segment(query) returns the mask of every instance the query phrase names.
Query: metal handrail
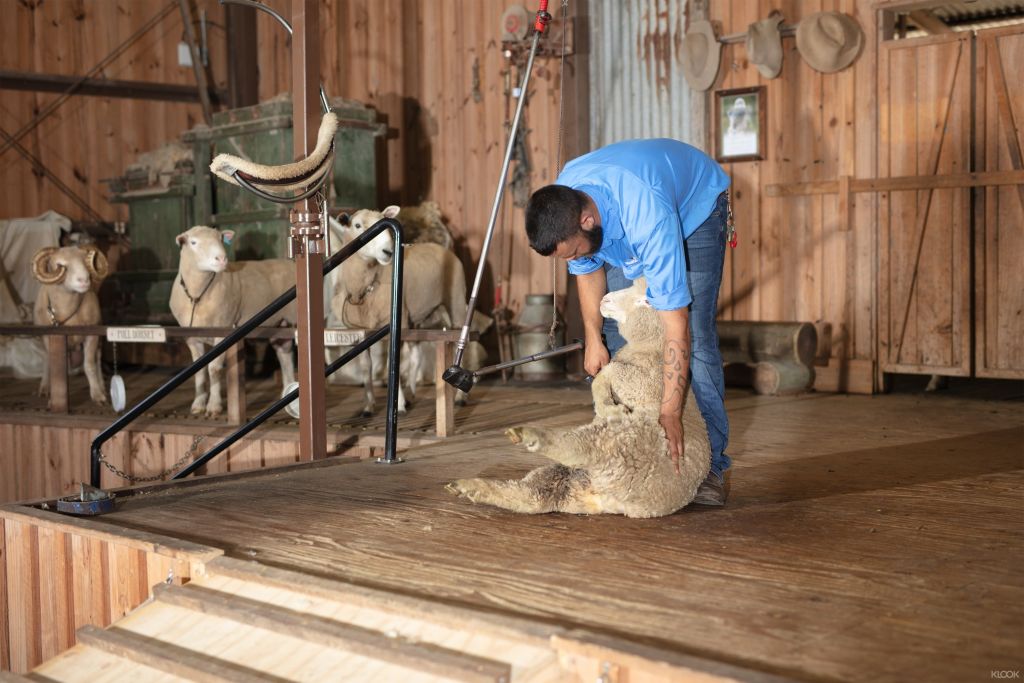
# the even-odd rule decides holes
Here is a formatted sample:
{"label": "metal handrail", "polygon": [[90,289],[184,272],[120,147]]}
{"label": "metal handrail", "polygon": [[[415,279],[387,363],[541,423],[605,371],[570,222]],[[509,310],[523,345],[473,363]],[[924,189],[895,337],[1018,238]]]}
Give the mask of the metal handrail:
{"label": "metal handrail", "polygon": [[[402,226],[396,219],[383,218],[324,262],[323,272],[325,276],[386,229],[392,230],[394,241],[394,262],[392,278],[392,308],[390,322],[355,347],[364,350],[390,332],[387,414],[384,462],[396,462],[398,373],[401,332],[402,290],[404,252]],[[92,442],[90,478],[92,486],[100,487],[101,446],[167,395],[296,298],[296,288],[292,287],[236,329],[190,365],[180,371],[101,432]],[[279,399],[227,438],[233,443],[295,399],[296,390],[287,395],[292,399]],[[350,352],[324,369],[328,376],[354,357]],[[223,450],[219,445],[199,459],[205,462]]]}

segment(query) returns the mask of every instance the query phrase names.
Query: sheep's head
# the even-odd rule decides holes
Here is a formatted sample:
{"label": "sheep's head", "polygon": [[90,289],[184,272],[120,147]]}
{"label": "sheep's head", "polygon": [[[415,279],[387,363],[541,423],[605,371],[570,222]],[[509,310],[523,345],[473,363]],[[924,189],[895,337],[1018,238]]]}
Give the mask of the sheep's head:
{"label": "sheep's head", "polygon": [[80,293],[86,292],[94,285],[98,285],[108,273],[108,262],[104,255],[93,245],[86,246],[50,247],[41,249],[35,256],[33,262],[33,273],[37,280],[44,284],[62,284],[66,289]]}
{"label": "sheep's head", "polygon": [[[344,243],[347,243],[365,232],[383,218],[395,218],[399,211],[399,207],[392,205],[379,212],[371,209],[364,209],[357,211],[350,216],[342,213],[337,220],[331,219],[331,226],[336,232],[340,232]],[[367,260],[375,260],[382,265],[386,265],[390,263],[394,255],[394,240],[390,231],[383,231],[358,251],[359,256]]]}
{"label": "sheep's head", "polygon": [[199,271],[216,273],[224,271],[227,267],[228,262],[225,244],[230,244],[234,236],[234,231],[228,230],[220,230],[204,226],[194,226],[187,231],[178,235],[175,240],[181,248],[181,259],[189,258]]}
{"label": "sheep's head", "polygon": [[601,300],[600,309],[603,316],[614,319],[618,324],[620,334],[630,343],[663,338],[664,330],[661,320],[646,298],[646,282],[644,278],[637,278],[631,287],[606,294]]}

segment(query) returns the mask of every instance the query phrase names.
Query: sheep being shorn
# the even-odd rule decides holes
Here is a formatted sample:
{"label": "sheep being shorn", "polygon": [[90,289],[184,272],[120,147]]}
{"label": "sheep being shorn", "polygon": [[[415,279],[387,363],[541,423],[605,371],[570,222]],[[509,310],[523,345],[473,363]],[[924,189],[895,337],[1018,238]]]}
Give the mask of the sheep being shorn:
{"label": "sheep being shorn", "polygon": [[[233,327],[250,318],[295,284],[294,263],[286,259],[274,259],[229,263],[224,245],[233,239],[234,231],[223,231],[204,226],[196,226],[176,237],[180,250],[179,270],[171,290],[170,310],[182,327]],[[218,416],[223,410],[221,387],[225,359],[223,353],[195,376],[195,398],[191,407],[192,414],[205,413],[209,416]],[[291,339],[276,339],[271,342],[280,364],[283,386],[295,381]],[[219,339],[189,337],[187,343],[194,362],[205,352],[205,346],[217,343]],[[294,324],[296,319],[294,302],[266,322],[266,325]]]}
{"label": "sheep being shorn", "polygon": [[[41,284],[34,306],[34,324],[44,326],[83,325],[97,325],[101,323],[100,305],[96,291],[109,270],[106,258],[95,246],[48,247],[38,251],[33,260],[33,274]],[[100,360],[99,336],[72,336],[67,339],[69,350],[79,344],[83,346],[83,364],[92,402],[106,404]],[[42,396],[49,396],[49,364],[43,365],[43,374],[39,391]]]}
{"label": "sheep being shorn", "polygon": [[564,512],[579,514],[609,513],[641,518],[669,515],[691,502],[710,465],[710,444],[705,424],[692,396],[687,397],[684,412],[684,452],[680,459],[680,474],[675,472],[658,416],[663,387],[661,373],[664,330],[657,314],[646,302],[644,280],[638,280],[633,287],[605,295],[601,305],[602,314],[616,319],[627,344],[595,378],[592,387],[596,414],[591,423],[572,428],[513,427],[506,432],[512,442],[552,459],[556,464],[538,467],[519,480],[463,479],[448,484],[449,491],[474,501],[522,513]]}

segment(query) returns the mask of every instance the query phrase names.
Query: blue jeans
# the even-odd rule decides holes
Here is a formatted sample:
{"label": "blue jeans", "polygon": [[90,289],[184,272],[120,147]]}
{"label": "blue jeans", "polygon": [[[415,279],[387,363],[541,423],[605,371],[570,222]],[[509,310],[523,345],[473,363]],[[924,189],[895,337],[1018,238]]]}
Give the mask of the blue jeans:
{"label": "blue jeans", "polygon": [[[688,308],[691,333],[691,387],[707,426],[711,445],[711,471],[720,476],[731,466],[731,459],[724,452],[728,442],[729,426],[724,404],[724,376],[716,323],[717,301],[722,277],[726,242],[726,229],[728,206],[727,194],[723,192],[710,216],[684,243],[688,283],[693,300]],[[614,320],[605,319],[603,328],[609,353],[613,356],[625,345]],[[622,269],[605,264],[605,269],[609,292],[623,289],[633,284],[624,275]]]}

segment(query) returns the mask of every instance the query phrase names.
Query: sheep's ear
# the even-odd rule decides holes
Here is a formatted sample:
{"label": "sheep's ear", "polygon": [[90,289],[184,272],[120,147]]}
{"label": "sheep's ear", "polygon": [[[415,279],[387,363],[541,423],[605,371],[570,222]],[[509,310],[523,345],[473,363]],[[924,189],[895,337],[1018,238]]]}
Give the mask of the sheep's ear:
{"label": "sheep's ear", "polygon": [[337,219],[341,226],[349,226],[351,223],[351,216],[347,213],[343,212],[339,214]]}
{"label": "sheep's ear", "polygon": [[179,247],[183,247],[187,241],[188,237],[187,233],[181,233],[176,236],[176,241]]}
{"label": "sheep's ear", "polygon": [[221,239],[225,245],[230,245],[235,237],[235,230],[221,230]]}
{"label": "sheep's ear", "polygon": [[390,205],[383,210],[383,216],[394,219],[398,214],[401,208],[395,205]]}

